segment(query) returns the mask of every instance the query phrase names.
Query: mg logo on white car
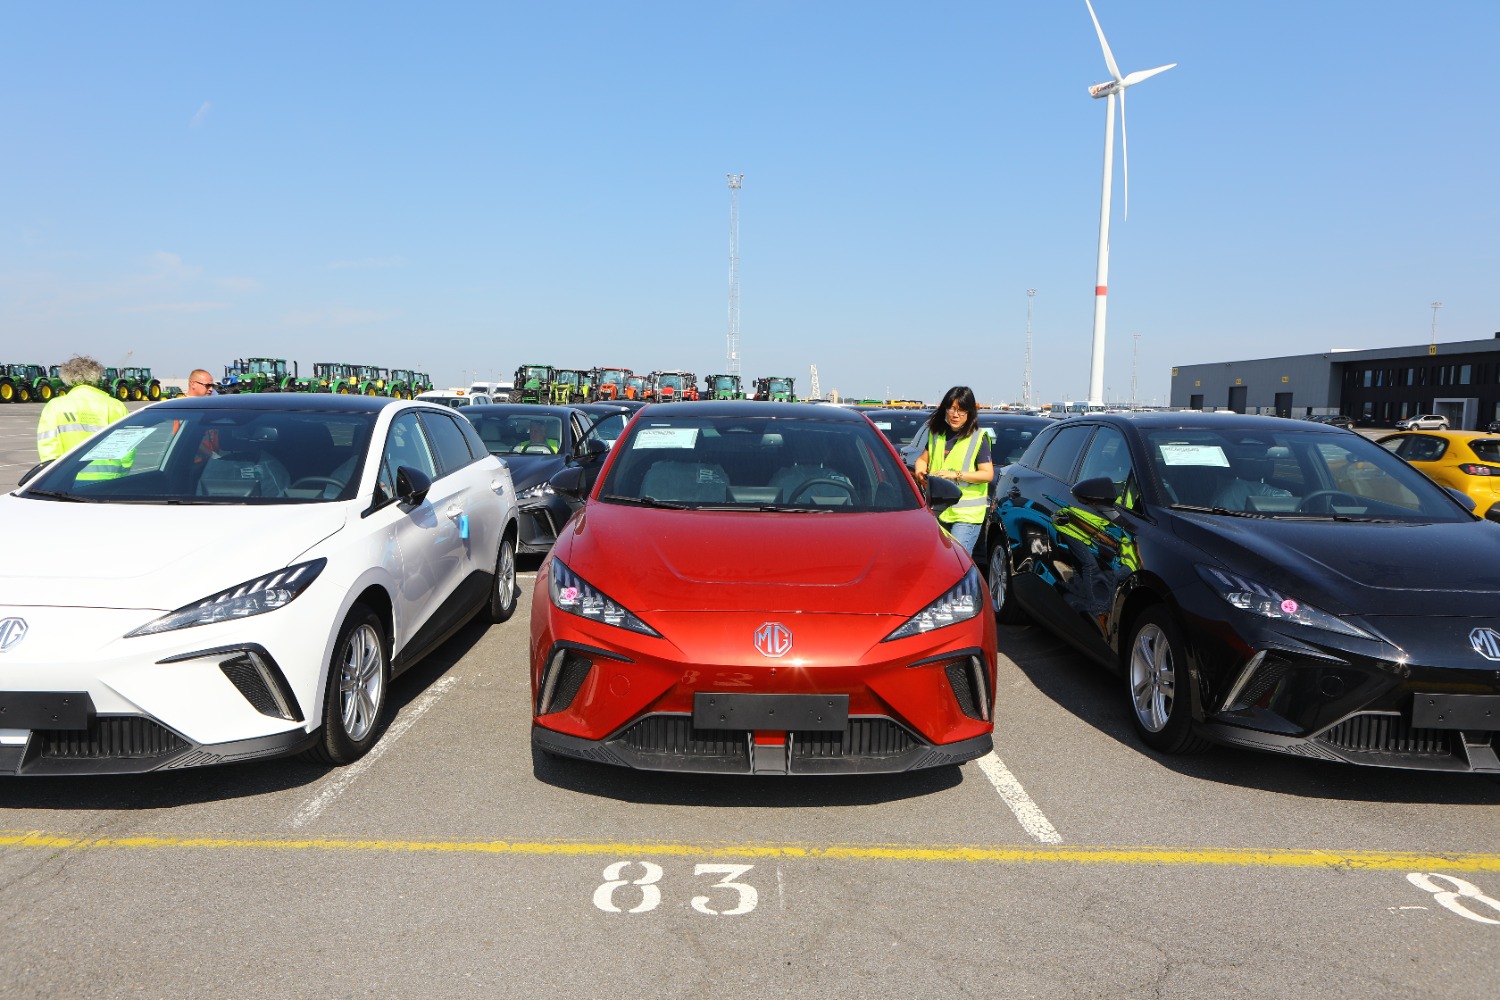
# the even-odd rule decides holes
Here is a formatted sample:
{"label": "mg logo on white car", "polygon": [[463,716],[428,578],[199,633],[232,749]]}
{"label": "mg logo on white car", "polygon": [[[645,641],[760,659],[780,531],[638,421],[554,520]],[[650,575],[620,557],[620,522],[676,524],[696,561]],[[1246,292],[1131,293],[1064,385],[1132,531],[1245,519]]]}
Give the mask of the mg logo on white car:
{"label": "mg logo on white car", "polygon": [[769,622],[762,625],[754,634],[754,647],[765,656],[774,658],[783,656],[791,649],[793,641],[792,633],[785,626],[775,622]]}
{"label": "mg logo on white car", "polygon": [[1491,661],[1500,661],[1500,633],[1492,628],[1482,627],[1471,630],[1469,637],[1472,647],[1482,656]]}
{"label": "mg logo on white car", "polygon": [[24,638],[29,629],[25,620],[17,617],[11,617],[0,620],[0,652],[8,651]]}

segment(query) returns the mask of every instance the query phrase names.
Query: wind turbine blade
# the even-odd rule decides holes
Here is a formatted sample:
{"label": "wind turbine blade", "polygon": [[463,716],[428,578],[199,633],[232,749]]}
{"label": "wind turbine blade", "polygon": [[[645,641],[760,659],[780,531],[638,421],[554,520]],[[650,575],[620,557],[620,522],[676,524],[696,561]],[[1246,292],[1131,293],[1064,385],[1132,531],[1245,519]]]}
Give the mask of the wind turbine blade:
{"label": "wind turbine blade", "polygon": [[1122,162],[1124,189],[1124,219],[1128,221],[1129,190],[1128,177],[1128,134],[1126,129],[1125,104],[1126,88],[1122,86],[1119,91],[1121,139],[1122,143]]}
{"label": "wind turbine blade", "polygon": [[1178,65],[1174,63],[1148,70],[1134,72],[1125,77],[1121,82],[1123,86],[1128,87],[1170,69]]}
{"label": "wind turbine blade", "polygon": [[1119,82],[1122,78],[1117,65],[1095,13],[1089,0],[1085,0],[1087,6],[1098,36],[1106,65],[1113,79]]}

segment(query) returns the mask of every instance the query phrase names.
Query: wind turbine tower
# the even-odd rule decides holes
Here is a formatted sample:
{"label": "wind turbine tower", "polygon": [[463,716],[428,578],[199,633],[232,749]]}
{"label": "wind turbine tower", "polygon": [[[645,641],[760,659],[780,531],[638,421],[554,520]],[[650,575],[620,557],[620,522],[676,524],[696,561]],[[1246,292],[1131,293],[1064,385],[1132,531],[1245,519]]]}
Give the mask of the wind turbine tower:
{"label": "wind turbine tower", "polygon": [[1032,350],[1033,346],[1032,327],[1032,308],[1036,289],[1032,288],[1027,290],[1027,316],[1025,360],[1021,396],[1022,405],[1028,408],[1032,407]]}
{"label": "wind turbine tower", "polygon": [[810,376],[809,399],[821,399],[818,371],[816,365],[810,365]]}
{"label": "wind turbine tower", "polygon": [[1438,311],[1443,305],[1442,301],[1435,301],[1430,304],[1433,311],[1431,338],[1431,344],[1436,346],[1437,340],[1437,327]]}
{"label": "wind turbine tower", "polygon": [[730,241],[727,342],[727,362],[726,375],[740,376],[740,295],[739,272],[739,217],[738,200],[744,174],[726,174],[730,193]]}
{"label": "wind turbine tower", "polygon": [[1097,262],[1089,398],[1091,404],[1103,403],[1105,329],[1113,148],[1116,99],[1118,95],[1125,191],[1125,216],[1128,220],[1128,144],[1125,122],[1125,92],[1129,87],[1176,66],[1175,63],[1122,76],[1119,70],[1090,1],[1085,0],[1099,39],[1106,66],[1112,78],[1107,82],[1090,86],[1088,91],[1093,98],[1107,98],[1107,106],[1100,225]]}

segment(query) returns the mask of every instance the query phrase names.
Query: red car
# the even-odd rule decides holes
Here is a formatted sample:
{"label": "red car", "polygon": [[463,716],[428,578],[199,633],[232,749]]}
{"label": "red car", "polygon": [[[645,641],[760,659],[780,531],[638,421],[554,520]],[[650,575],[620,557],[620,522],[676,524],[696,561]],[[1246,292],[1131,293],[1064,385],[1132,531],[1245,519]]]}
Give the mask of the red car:
{"label": "red car", "polygon": [[[961,763],[991,750],[997,636],[988,590],[968,554],[942,530],[888,441],[862,414],[843,408],[797,404],[770,408],[748,401],[703,401],[643,409],[615,444],[585,505],[567,524],[538,573],[531,615],[532,742],[543,752],[640,769],[743,773],[810,774],[893,772]],[[550,480],[558,491],[581,496],[582,476],[571,466]],[[933,480],[933,507],[940,510],[959,498],[955,484]]]}

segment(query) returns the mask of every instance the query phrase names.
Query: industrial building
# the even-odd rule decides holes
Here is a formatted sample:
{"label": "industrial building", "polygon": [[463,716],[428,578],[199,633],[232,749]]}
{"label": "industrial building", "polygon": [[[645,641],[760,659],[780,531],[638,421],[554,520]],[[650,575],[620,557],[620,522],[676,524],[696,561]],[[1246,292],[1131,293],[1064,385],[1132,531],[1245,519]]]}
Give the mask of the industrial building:
{"label": "industrial building", "polygon": [[1500,332],[1491,339],[1365,350],[1335,350],[1305,355],[1178,366],[1172,369],[1170,401],[1174,407],[1300,417],[1325,413],[1344,413],[1369,426],[1389,426],[1406,417],[1427,413],[1445,414],[1454,429],[1484,429],[1490,421],[1500,419]]}

